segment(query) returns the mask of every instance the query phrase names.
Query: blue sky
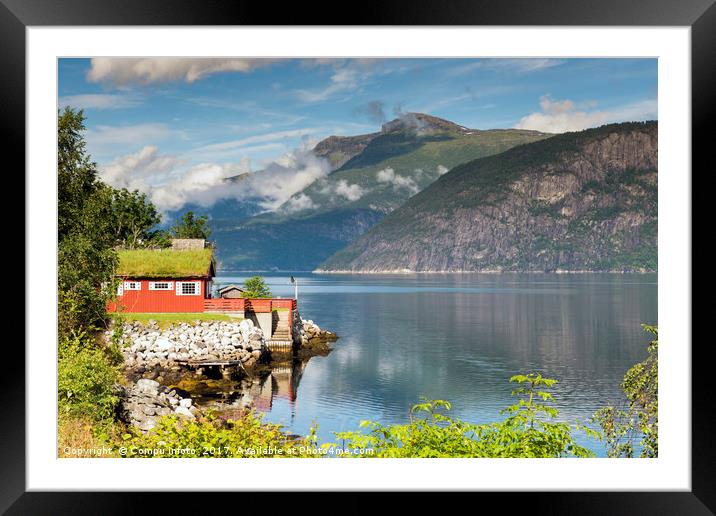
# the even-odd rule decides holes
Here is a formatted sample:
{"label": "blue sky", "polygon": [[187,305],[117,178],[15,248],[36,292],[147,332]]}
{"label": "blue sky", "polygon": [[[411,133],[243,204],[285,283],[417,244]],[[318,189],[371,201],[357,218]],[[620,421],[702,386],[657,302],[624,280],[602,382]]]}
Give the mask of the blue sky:
{"label": "blue sky", "polygon": [[[657,61],[653,59],[315,59],[269,60],[265,59],[101,58],[59,60],[59,106],[69,105],[85,109],[88,149],[107,182],[153,192],[163,185],[190,191],[176,200],[168,196],[160,208],[174,209],[183,202],[193,201],[191,191],[197,192],[201,201],[201,185],[238,172],[259,170],[276,161],[289,169],[297,152],[332,134],[351,135],[378,131],[383,120],[390,120],[404,112],[425,112],[477,129],[518,127],[553,132],[581,129],[610,122],[657,119]],[[205,203],[213,202],[213,196],[206,196]]]}

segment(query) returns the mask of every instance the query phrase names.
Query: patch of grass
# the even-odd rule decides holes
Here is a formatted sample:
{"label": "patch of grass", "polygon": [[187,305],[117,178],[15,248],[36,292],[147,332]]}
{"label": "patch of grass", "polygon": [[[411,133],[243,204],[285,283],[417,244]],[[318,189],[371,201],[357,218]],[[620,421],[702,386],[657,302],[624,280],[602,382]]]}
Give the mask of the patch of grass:
{"label": "patch of grass", "polygon": [[109,314],[122,321],[135,322],[141,322],[146,324],[151,320],[155,320],[161,329],[170,326],[175,323],[183,323],[194,324],[196,320],[201,322],[210,321],[227,321],[240,322],[243,318],[229,316],[231,315],[216,313],[123,313],[119,314]]}
{"label": "patch of grass", "polygon": [[97,423],[87,418],[61,415],[58,420],[58,458],[107,458],[120,456],[112,443],[118,436],[117,425],[104,425],[104,430],[98,427]]}
{"label": "patch of grass", "polygon": [[179,250],[166,249],[154,250],[150,249],[118,250],[119,263],[116,274],[120,276],[128,276],[138,278],[176,278],[205,276],[208,272],[213,259],[213,250],[209,248],[193,250]]}

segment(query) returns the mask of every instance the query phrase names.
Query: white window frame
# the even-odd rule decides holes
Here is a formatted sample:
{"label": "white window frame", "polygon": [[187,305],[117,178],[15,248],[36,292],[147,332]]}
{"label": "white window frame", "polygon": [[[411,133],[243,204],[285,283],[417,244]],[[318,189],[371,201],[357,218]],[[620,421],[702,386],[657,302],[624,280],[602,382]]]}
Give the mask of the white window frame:
{"label": "white window frame", "polygon": [[[176,281],[176,287],[175,291],[177,296],[201,296],[201,282],[197,281]],[[182,288],[184,284],[191,284],[195,285],[195,292],[191,294],[183,293]]]}
{"label": "white window frame", "polygon": [[124,280],[123,285],[125,291],[141,291],[141,281],[125,281]]}
{"label": "white window frame", "polygon": [[123,282],[119,282],[118,286],[117,287],[117,296],[121,297],[124,293],[124,287]]}
{"label": "white window frame", "polygon": [[[150,281],[149,284],[149,290],[156,291],[170,291],[174,289],[174,282],[170,281]],[[157,284],[167,284],[167,288],[159,288],[158,289]]]}

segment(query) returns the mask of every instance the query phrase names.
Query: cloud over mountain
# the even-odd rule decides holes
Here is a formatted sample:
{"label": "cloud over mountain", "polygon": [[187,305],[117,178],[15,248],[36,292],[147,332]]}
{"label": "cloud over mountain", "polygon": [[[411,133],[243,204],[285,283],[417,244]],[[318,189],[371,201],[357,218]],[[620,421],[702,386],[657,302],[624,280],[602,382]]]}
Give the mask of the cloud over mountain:
{"label": "cloud over mountain", "polygon": [[316,157],[307,149],[297,149],[285,154],[260,171],[251,173],[242,182],[227,181],[227,178],[250,171],[248,161],[237,163],[201,163],[187,168],[185,159],[180,156],[161,155],[157,147],[148,146],[135,153],[123,156],[100,168],[100,175],[108,184],[120,188],[136,189],[146,194],[161,212],[176,210],[190,203],[208,207],[223,199],[258,199],[265,210],[275,209],[318,178],[325,176],[330,169],[326,160]]}
{"label": "cloud over mountain", "polygon": [[579,109],[572,100],[553,100],[547,95],[540,97],[540,104],[541,112],[532,113],[520,119],[514,128],[534,130],[551,133],[561,133],[571,131],[578,131],[612,122],[633,121],[642,121],[657,118],[657,100],[647,100],[606,110],[595,110]]}
{"label": "cloud over mountain", "polygon": [[262,58],[153,58],[146,57],[140,58],[115,58],[104,57],[91,59],[91,67],[87,75],[88,82],[106,82],[116,85],[145,84],[179,81],[191,83],[213,74],[224,72],[249,72],[257,68],[268,66],[277,61],[276,59]]}

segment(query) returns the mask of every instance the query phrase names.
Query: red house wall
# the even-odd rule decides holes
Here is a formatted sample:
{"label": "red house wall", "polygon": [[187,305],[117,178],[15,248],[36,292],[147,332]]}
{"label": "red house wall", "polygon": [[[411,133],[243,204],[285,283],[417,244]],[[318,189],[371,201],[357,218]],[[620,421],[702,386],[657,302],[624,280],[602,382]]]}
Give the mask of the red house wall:
{"label": "red house wall", "polygon": [[[140,279],[132,278],[123,281],[141,282],[141,290],[130,290],[124,289],[123,295],[117,297],[117,302],[108,305],[108,311],[112,312],[116,311],[132,313],[147,313],[181,312],[200,313],[204,311],[204,302],[207,280],[198,278],[172,279]],[[200,293],[196,295],[187,295],[181,296],[176,294],[176,281],[196,281],[200,283]],[[149,290],[149,281],[155,282],[172,281],[174,287],[170,290]]]}

